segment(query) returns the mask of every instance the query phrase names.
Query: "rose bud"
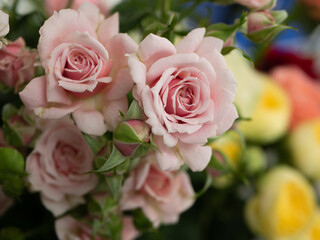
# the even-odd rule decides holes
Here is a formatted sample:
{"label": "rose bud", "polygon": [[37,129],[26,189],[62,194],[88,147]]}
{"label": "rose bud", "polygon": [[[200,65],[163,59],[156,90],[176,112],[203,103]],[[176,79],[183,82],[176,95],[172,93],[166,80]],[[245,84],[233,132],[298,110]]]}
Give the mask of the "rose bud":
{"label": "rose bud", "polygon": [[269,9],[273,8],[276,4],[276,0],[234,0],[234,2],[242,5],[247,7],[251,9]]}
{"label": "rose bud", "polygon": [[252,41],[258,43],[262,43],[270,40],[283,30],[288,28],[288,27],[280,24],[287,18],[287,13],[284,11],[258,11],[256,12],[252,12],[248,15],[247,20],[247,30],[245,34]]}
{"label": "rose bud", "polygon": [[150,126],[143,121],[139,120],[128,120],[121,123],[117,127],[114,132],[113,139],[114,143],[117,148],[124,156],[131,157],[136,157],[144,155],[149,149],[150,145],[149,146],[150,136],[150,130],[151,132]]}
{"label": "rose bud", "polygon": [[271,13],[267,11],[259,11],[257,12],[251,12],[248,16],[248,28],[247,30],[248,34],[261,30],[265,28],[270,27],[275,23],[275,20]]}

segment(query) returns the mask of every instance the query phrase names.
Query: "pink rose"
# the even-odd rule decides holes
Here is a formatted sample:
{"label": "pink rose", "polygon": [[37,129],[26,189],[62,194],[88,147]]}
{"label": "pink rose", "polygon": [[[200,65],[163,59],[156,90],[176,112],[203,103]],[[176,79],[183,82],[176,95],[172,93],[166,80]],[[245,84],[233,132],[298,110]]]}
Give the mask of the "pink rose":
{"label": "pink rose", "polygon": [[[91,240],[92,228],[91,230],[90,226],[85,223],[75,219],[70,216],[66,216],[57,220],[56,219],[55,227],[57,235],[59,240],[67,240],[71,239],[84,240]],[[139,234],[137,230],[134,227],[133,223],[132,218],[128,217],[124,217],[123,222],[122,235],[121,239],[124,240],[134,240]],[[97,236],[96,235],[95,240],[106,240],[108,239],[101,237]]]}
{"label": "pink rose", "polygon": [[71,121],[61,120],[48,124],[42,135],[38,138],[33,151],[28,157],[26,161],[26,172],[29,174],[28,179],[31,186],[31,190],[41,192],[41,198],[44,205],[56,216],[61,214],[73,207],[84,202],[83,195],[94,189],[97,183],[97,177],[93,174],[83,174],[93,169],[93,155],[90,149],[78,128],[73,125]]}
{"label": "pink rose", "polygon": [[7,196],[3,193],[1,185],[0,186],[0,216],[4,214],[13,204],[13,199]]}
{"label": "pink rose", "polygon": [[[9,33],[9,15],[6,13],[0,10],[0,38],[3,37]],[[0,43],[0,47],[1,49],[1,45]]]}
{"label": "pink rose", "polygon": [[16,93],[18,91],[18,87],[24,83],[29,81],[33,78],[35,73],[35,69],[34,64],[36,60],[36,51],[30,51],[25,48],[25,43],[22,38],[18,38],[15,42],[11,42],[7,45],[2,47],[0,51],[0,68],[1,82],[5,85],[9,87],[14,88]]}
{"label": "pink rose", "polygon": [[[117,3],[120,1],[118,0],[73,0],[72,5],[69,7],[73,9],[78,9],[81,4],[85,1],[89,2],[95,5],[99,8],[100,12],[105,15],[109,13],[110,9]],[[44,3],[45,8],[46,12],[50,15],[52,15],[54,11],[58,11],[62,9],[64,9],[68,7],[69,0],[45,0]]]}
{"label": "pink rose", "polygon": [[59,118],[70,113],[81,131],[94,135],[102,135],[108,130],[114,130],[120,120],[119,110],[125,112],[127,108],[127,101],[126,94],[131,90],[133,83],[130,76],[125,54],[135,52],[137,47],[135,42],[126,34],[118,34],[119,21],[118,13],[104,20],[97,7],[91,4],[84,2],[78,10],[66,9],[53,14],[44,24],[40,30],[40,36],[38,48],[41,61],[47,75],[33,79],[19,95],[26,106],[34,110],[37,115],[44,118]]}
{"label": "pink rose", "polygon": [[161,171],[157,164],[154,163],[155,157],[152,153],[141,159],[140,164],[134,169],[126,180],[122,188],[121,193],[122,194],[120,202],[120,206],[122,210],[131,210],[137,208],[141,208],[147,218],[157,227],[162,223],[176,223],[178,220],[180,212],[181,213],[190,207],[194,202],[194,192],[188,176],[185,172],[167,172]]}
{"label": "pink rose", "polygon": [[253,9],[269,9],[273,8],[276,4],[276,0],[235,0],[236,3],[240,4]]}
{"label": "pink rose", "polygon": [[201,171],[207,166],[211,155],[211,147],[201,146],[207,142],[207,138],[220,134],[229,129],[238,115],[233,102],[236,90],[236,83],[231,71],[227,69],[225,61],[220,52],[224,41],[213,37],[204,37],[206,29],[200,28],[192,31],[176,46],[165,38],[150,34],[141,42],[138,53],[130,56],[128,62],[133,80],[137,84],[134,88],[134,96],[140,103],[147,118],[146,122],[152,127],[152,131],[155,136],[155,141],[161,150],[157,155],[158,161],[162,170],[177,170],[184,162],[194,171]]}

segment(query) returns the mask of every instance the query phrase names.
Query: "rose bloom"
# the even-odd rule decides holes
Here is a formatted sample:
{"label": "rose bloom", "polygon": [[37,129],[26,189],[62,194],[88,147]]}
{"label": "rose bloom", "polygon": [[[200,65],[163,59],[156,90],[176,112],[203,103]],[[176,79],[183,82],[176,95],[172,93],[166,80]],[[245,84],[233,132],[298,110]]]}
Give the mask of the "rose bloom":
{"label": "rose bloom", "polygon": [[205,29],[200,28],[192,31],[175,46],[168,39],[151,34],[142,41],[136,54],[130,56],[128,62],[135,85],[133,94],[141,105],[147,118],[146,122],[152,127],[152,131],[155,136],[155,141],[161,151],[156,153],[161,170],[177,170],[184,162],[194,171],[202,171],[207,165],[211,156],[211,148],[203,145],[207,142],[207,138],[221,134],[231,127],[234,121],[238,116],[233,101],[236,90],[236,83],[231,71],[227,69],[224,59],[220,52],[224,41],[213,37],[204,37]]}
{"label": "rose bloom", "polygon": [[[60,10],[68,7],[69,0],[46,0],[44,1],[44,5],[46,12],[50,15],[52,15],[54,11],[58,11]],[[95,5],[99,8],[100,12],[105,15],[108,14],[110,9],[118,3],[121,1],[119,0],[86,0],[86,1],[91,3]],[[79,7],[85,0],[77,0],[73,0],[72,5],[69,7],[73,9],[78,9]]]}
{"label": "rose bloom", "polygon": [[162,223],[168,224],[177,222],[180,214],[191,206],[194,202],[194,196],[195,194],[188,176],[185,172],[165,172],[160,169],[156,163],[154,154],[150,153],[142,159],[139,165],[134,169],[126,180],[121,191],[121,195],[120,206],[122,210],[130,210],[138,208],[141,208],[146,217],[157,227]]}
{"label": "rose bloom", "polygon": [[13,199],[7,196],[3,193],[1,185],[0,186],[0,216],[4,214],[13,204]]}
{"label": "rose bloom", "polygon": [[276,4],[276,0],[235,0],[236,3],[243,5],[249,8],[256,9],[260,9],[265,8],[269,9],[273,8]]}
{"label": "rose bloom", "polygon": [[94,135],[101,135],[108,130],[114,130],[121,118],[118,110],[125,112],[127,108],[127,100],[126,95],[131,89],[133,84],[128,70],[126,53],[136,52],[137,44],[126,34],[118,34],[119,24],[118,13],[104,20],[100,14],[98,8],[90,3],[84,2],[78,10],[66,9],[54,13],[44,24],[40,30],[40,37],[38,47],[41,62],[47,74],[33,79],[20,94],[22,101],[38,115],[43,118],[58,119],[70,113],[81,131]]}
{"label": "rose bloom", "polygon": [[[9,15],[6,13],[0,10],[0,38],[3,37],[9,33]],[[0,49],[1,47],[1,42],[0,44]]]}
{"label": "rose bloom", "polygon": [[11,88],[14,88],[16,93],[19,86],[24,83],[29,81],[33,78],[35,73],[35,69],[34,64],[36,60],[36,51],[30,51],[25,48],[25,43],[22,38],[18,38],[15,42],[11,42],[7,45],[2,47],[0,51],[0,73],[1,77],[0,81],[5,85]]}
{"label": "rose bloom", "polygon": [[284,66],[275,68],[271,73],[272,76],[280,85],[287,93],[290,99],[292,105],[291,128],[294,128],[303,122],[320,117],[320,85],[306,74],[299,68],[294,66]]}
{"label": "rose bloom", "polygon": [[56,216],[61,214],[73,207],[84,202],[83,195],[94,189],[97,183],[97,177],[93,174],[83,174],[93,169],[93,155],[90,149],[78,128],[73,125],[71,121],[61,120],[49,123],[42,134],[38,139],[33,151],[28,157],[26,161],[26,171],[28,174],[28,180],[31,186],[31,191],[40,191],[43,204]]}
{"label": "rose bloom", "polygon": [[[55,227],[57,235],[59,240],[67,240],[71,239],[82,240],[91,240],[92,229],[86,223],[79,221],[75,219],[70,216],[66,216],[57,220],[56,219]],[[135,228],[133,224],[132,218],[128,217],[124,217],[123,220],[122,235],[121,239],[124,240],[132,240],[136,238],[139,234],[139,233]],[[107,240],[107,238],[104,238],[99,236],[95,236],[95,240]]]}

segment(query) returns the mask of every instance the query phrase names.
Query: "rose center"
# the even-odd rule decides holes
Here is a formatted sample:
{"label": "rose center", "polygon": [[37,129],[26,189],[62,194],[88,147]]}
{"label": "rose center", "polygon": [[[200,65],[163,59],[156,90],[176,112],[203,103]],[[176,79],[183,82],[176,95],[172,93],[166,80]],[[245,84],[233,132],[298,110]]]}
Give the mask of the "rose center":
{"label": "rose center", "polygon": [[77,166],[73,163],[78,159],[78,150],[71,146],[67,144],[60,142],[56,145],[55,151],[54,149],[53,153],[53,157],[55,165],[59,172],[64,173],[62,174],[67,174],[70,172],[75,172],[76,168],[73,166]]}

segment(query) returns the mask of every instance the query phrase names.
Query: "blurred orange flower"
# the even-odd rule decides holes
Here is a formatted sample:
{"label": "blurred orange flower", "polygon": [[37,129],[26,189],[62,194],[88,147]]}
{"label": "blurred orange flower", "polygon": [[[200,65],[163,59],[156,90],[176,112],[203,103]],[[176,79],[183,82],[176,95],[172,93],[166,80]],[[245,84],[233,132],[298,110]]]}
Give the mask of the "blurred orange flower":
{"label": "blurred orange flower", "polygon": [[271,73],[272,77],[279,83],[288,94],[291,101],[292,105],[291,129],[298,125],[299,123],[319,117],[320,117],[320,85],[315,81],[307,75],[299,68],[295,66],[282,66],[274,69]]}

